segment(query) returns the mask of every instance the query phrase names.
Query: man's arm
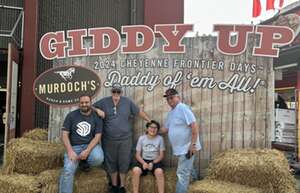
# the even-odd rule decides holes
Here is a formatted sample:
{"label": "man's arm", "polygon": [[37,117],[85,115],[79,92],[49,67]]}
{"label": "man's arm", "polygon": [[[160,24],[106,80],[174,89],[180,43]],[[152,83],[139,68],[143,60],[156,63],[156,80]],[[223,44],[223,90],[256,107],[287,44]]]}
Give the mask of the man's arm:
{"label": "man's arm", "polygon": [[194,154],[196,151],[196,145],[199,133],[198,127],[196,123],[194,122],[189,125],[191,127],[192,131],[191,143],[190,148],[191,153]]}
{"label": "man's arm", "polygon": [[151,120],[148,116],[144,111],[140,110],[139,112],[139,116],[145,120],[145,121],[150,122]]}
{"label": "man's arm", "polygon": [[102,111],[103,107],[103,99],[102,99],[98,101],[92,105],[93,112],[94,110],[100,118],[101,117],[103,120],[105,117],[105,113],[106,112]]}
{"label": "man's arm", "polygon": [[105,112],[100,109],[101,108],[97,108],[93,106],[92,105],[92,110],[96,112],[98,116],[102,118],[103,120],[105,117]]}
{"label": "man's arm", "polygon": [[128,99],[130,104],[130,108],[131,114],[135,116],[138,115],[144,120],[148,122],[152,121],[151,120],[147,114],[137,106],[134,102],[129,99]]}
{"label": "man's arm", "polygon": [[92,150],[100,141],[101,137],[101,133],[97,133],[93,139],[91,141],[86,149],[80,153],[79,157],[81,160],[85,160],[89,157],[88,156]]}
{"label": "man's arm", "polygon": [[66,149],[66,151],[70,160],[72,161],[76,161],[78,158],[77,154],[74,151],[71,145],[69,138],[69,133],[68,131],[64,131],[63,129],[62,134],[62,141]]}
{"label": "man's arm", "polygon": [[168,128],[164,127],[162,127],[161,129],[160,127],[159,134],[164,134],[168,133]]}

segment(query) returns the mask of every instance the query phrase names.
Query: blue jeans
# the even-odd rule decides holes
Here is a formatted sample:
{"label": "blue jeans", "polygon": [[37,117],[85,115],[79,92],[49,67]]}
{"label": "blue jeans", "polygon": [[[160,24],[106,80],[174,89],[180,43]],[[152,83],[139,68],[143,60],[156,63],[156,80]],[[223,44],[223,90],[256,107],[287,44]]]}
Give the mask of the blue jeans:
{"label": "blue jeans", "polygon": [[[73,184],[74,176],[79,164],[79,161],[71,161],[68,156],[66,152],[64,155],[64,167],[61,176],[60,175],[59,193],[72,193],[73,191]],[[104,159],[103,151],[100,145],[96,145],[92,150],[89,155],[87,159],[88,164],[92,167],[96,167],[101,165]],[[84,145],[78,145],[72,146],[73,150],[78,156],[82,151],[86,149],[88,145],[86,144],[82,144]]]}
{"label": "blue jeans", "polygon": [[186,158],[185,155],[180,155],[178,160],[178,164],[176,173],[177,177],[176,189],[175,193],[186,193],[188,189],[193,168],[194,168],[193,164],[195,157],[195,155],[194,155],[189,159]]}

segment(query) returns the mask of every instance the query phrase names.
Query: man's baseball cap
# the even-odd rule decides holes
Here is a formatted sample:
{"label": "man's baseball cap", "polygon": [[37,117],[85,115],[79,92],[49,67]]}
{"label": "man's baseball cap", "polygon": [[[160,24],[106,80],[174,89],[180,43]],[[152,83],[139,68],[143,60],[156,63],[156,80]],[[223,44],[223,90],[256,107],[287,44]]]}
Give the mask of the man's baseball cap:
{"label": "man's baseball cap", "polygon": [[163,96],[163,97],[167,97],[171,96],[178,95],[178,93],[175,89],[171,88],[166,90],[164,95]]}
{"label": "man's baseball cap", "polygon": [[122,91],[122,87],[120,83],[113,83],[111,91]]}

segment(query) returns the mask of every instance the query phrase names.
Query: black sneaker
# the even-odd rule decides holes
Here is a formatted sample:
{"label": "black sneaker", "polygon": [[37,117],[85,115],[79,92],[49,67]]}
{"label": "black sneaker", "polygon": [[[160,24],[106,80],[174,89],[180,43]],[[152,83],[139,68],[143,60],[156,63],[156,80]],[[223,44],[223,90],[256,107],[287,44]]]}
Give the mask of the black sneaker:
{"label": "black sneaker", "polygon": [[118,192],[118,187],[117,186],[113,186],[113,184],[110,188],[108,193],[118,193],[119,191]]}
{"label": "black sneaker", "polygon": [[90,166],[87,161],[88,160],[81,160],[79,163],[79,167],[82,171],[87,172],[91,171],[90,170]]}
{"label": "black sneaker", "polygon": [[119,190],[119,192],[117,193],[126,193],[126,189],[124,187],[120,187]]}

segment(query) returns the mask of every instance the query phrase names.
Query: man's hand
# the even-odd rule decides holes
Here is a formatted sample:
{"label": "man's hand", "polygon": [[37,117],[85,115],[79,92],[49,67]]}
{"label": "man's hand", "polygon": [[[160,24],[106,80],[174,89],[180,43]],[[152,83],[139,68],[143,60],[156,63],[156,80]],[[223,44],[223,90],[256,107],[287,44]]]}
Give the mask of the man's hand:
{"label": "man's hand", "polygon": [[144,111],[140,110],[139,115],[141,118],[148,122],[152,121],[151,120],[148,116]]}
{"label": "man's hand", "polygon": [[68,151],[67,155],[68,153],[68,157],[71,161],[76,162],[78,159],[78,157],[76,153],[72,150],[70,151]]}
{"label": "man's hand", "polygon": [[86,160],[87,159],[90,152],[86,149],[87,150],[82,151],[79,156],[79,159],[82,160]]}
{"label": "man's hand", "polygon": [[92,107],[92,108],[97,114],[97,115],[103,119],[105,118],[105,112],[98,108]]}
{"label": "man's hand", "polygon": [[194,155],[196,152],[196,144],[192,144],[192,142],[189,148],[190,153],[191,155],[190,156]]}

